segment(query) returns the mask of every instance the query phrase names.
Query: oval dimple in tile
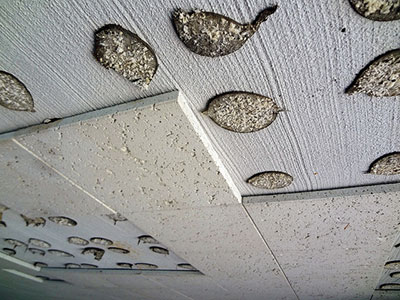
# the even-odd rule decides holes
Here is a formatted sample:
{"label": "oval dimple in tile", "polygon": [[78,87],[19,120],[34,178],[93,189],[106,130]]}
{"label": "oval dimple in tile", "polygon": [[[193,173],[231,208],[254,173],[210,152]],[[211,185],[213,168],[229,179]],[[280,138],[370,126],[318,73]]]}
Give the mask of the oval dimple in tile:
{"label": "oval dimple in tile", "polygon": [[159,242],[151,236],[149,235],[143,235],[138,237],[138,244],[141,243],[158,244],[159,244]]}
{"label": "oval dimple in tile", "polygon": [[7,225],[4,221],[0,221],[0,227],[7,227]]}
{"label": "oval dimple in tile", "polygon": [[35,262],[33,265],[37,267],[44,268],[44,267],[48,267],[48,264],[47,263],[39,262]]}
{"label": "oval dimple in tile", "polygon": [[51,280],[50,279],[50,278],[46,276],[38,275],[34,276],[38,278],[39,278],[45,281]]}
{"label": "oval dimple in tile", "polygon": [[379,158],[372,163],[368,172],[369,174],[378,175],[396,175],[400,174],[400,152],[394,152],[385,155]]}
{"label": "oval dimple in tile", "polygon": [[13,75],[4,71],[0,71],[0,105],[11,110],[22,111],[35,112],[34,107],[34,102],[32,97],[29,91],[23,83]]}
{"label": "oval dimple in tile", "polygon": [[94,268],[98,268],[98,266],[93,264],[82,263],[81,266],[81,268],[90,268],[90,269]]}
{"label": "oval dimple in tile", "polygon": [[109,250],[115,253],[124,254],[128,254],[130,251],[126,249],[118,247],[108,247],[108,251]]}
{"label": "oval dimple in tile", "polygon": [[8,255],[11,256],[15,255],[16,253],[17,252],[13,249],[9,248],[3,248],[2,251],[3,252]]}
{"label": "oval dimple in tile", "polygon": [[133,264],[131,263],[122,262],[118,262],[117,264],[116,262],[116,265],[122,268],[127,268],[131,269],[133,266]]}
{"label": "oval dimple in tile", "polygon": [[158,266],[154,264],[146,263],[135,263],[135,266],[139,269],[158,269]]}
{"label": "oval dimple in tile", "polygon": [[50,249],[48,250],[47,251],[47,252],[53,255],[61,257],[73,257],[75,256],[65,251],[60,250],[56,249]]}
{"label": "oval dimple in tile", "polygon": [[80,268],[82,267],[78,264],[72,263],[67,263],[63,265],[66,267],[64,268],[71,269],[75,269]]}
{"label": "oval dimple in tile", "polygon": [[192,264],[184,263],[179,263],[181,264],[177,264],[177,267],[188,270],[194,270],[192,271],[198,270],[191,265]]}
{"label": "oval dimple in tile", "polygon": [[82,252],[83,255],[93,255],[95,260],[101,260],[105,252],[104,250],[99,248],[93,247],[88,247],[82,250]]}
{"label": "oval dimple in tile", "polygon": [[118,25],[112,24],[108,24],[99,29],[95,34],[95,43],[94,56],[101,65],[108,69],[112,69],[120,75],[141,87],[146,88],[152,80],[158,68],[158,64],[156,56],[152,48],[137,35],[129,31]]}
{"label": "oval dimple in tile", "polygon": [[80,237],[74,236],[72,236],[68,238],[68,242],[71,244],[73,244],[81,246],[85,246],[89,244],[89,240],[88,242],[87,240]]}
{"label": "oval dimple in tile", "polygon": [[13,246],[15,247],[13,248],[20,247],[28,247],[26,246],[28,245],[23,242],[15,239],[7,238],[5,239],[4,240],[4,241]]}
{"label": "oval dimple in tile", "polygon": [[269,126],[276,118],[278,114],[282,109],[277,106],[275,102],[271,99],[262,95],[245,92],[232,92],[217,96],[210,101],[207,108],[203,113],[209,117],[218,125],[228,130],[239,133],[249,133],[261,130]]}
{"label": "oval dimple in tile", "polygon": [[380,285],[380,289],[385,290],[400,290],[400,284],[398,283],[385,283]]}
{"label": "oval dimple in tile", "polygon": [[393,272],[389,275],[393,278],[400,278],[400,271],[396,272]]}
{"label": "oval dimple in tile", "polygon": [[400,19],[400,0],[349,0],[353,8],[356,12],[362,16],[371,20],[378,21],[392,21]]}
{"label": "oval dimple in tile", "polygon": [[110,240],[105,238],[99,237],[92,237],[90,240],[91,242],[99,245],[108,246],[112,245],[114,243]]}
{"label": "oval dimple in tile", "polygon": [[34,248],[28,248],[28,251],[34,255],[39,255],[43,256],[45,255],[45,251],[40,249]]}
{"label": "oval dimple in tile", "polygon": [[152,251],[158,254],[162,254],[167,255],[169,254],[169,251],[166,249],[161,247],[153,246],[152,247],[148,248]]}
{"label": "oval dimple in tile", "polygon": [[264,172],[256,174],[247,180],[248,183],[258,188],[267,189],[276,189],[283,188],[288,186],[292,183],[293,179],[294,178],[290,175],[286,173],[277,171],[267,171],[269,172]]}
{"label": "oval dimple in tile", "polygon": [[392,260],[394,261],[389,261],[385,263],[384,267],[385,269],[396,270],[400,270],[400,260]]}
{"label": "oval dimple in tile", "polygon": [[362,93],[372,97],[391,97],[400,95],[400,49],[396,49],[379,56],[366,66],[358,75],[352,84],[346,91],[347,94],[355,94]]}
{"label": "oval dimple in tile", "polygon": [[26,226],[31,226],[36,227],[40,226],[44,227],[46,223],[46,220],[44,218],[40,217],[34,218],[30,218],[22,214],[19,215],[25,220]]}
{"label": "oval dimple in tile", "polygon": [[30,238],[29,240],[29,244],[33,245],[37,247],[44,248],[50,248],[51,246],[51,244],[45,241],[38,239],[34,238]]}
{"label": "oval dimple in tile", "polygon": [[57,224],[65,226],[76,226],[77,224],[78,223],[74,220],[68,217],[62,216],[52,216],[47,218],[49,219],[49,220]]}

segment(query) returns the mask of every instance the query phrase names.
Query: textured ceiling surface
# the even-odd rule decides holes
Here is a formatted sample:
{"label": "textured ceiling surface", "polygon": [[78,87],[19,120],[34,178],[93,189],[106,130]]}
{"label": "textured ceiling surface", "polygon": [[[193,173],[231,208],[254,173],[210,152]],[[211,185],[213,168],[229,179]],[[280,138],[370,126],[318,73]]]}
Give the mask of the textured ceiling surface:
{"label": "textured ceiling surface", "polygon": [[[0,131],[4,132],[17,128],[42,122],[46,118],[63,117],[179,88],[185,95],[243,196],[269,192],[254,188],[245,183],[250,176],[261,171],[277,170],[289,173],[294,177],[294,184],[278,192],[315,190],[394,181],[398,181],[398,176],[388,178],[364,174],[370,163],[383,154],[399,150],[399,97],[373,98],[363,95],[345,95],[344,91],[363,67],[380,54],[399,47],[400,22],[375,22],[362,17],[353,10],[347,0],[335,1],[316,1],[296,0],[278,2],[279,8],[260,28],[258,32],[238,51],[228,56],[217,58],[202,57],[189,51],[177,37],[171,21],[171,13],[177,8],[189,9],[200,8],[226,15],[240,22],[251,22],[263,8],[276,3],[271,1],[142,1],[3,1],[0,5],[0,22],[2,29],[0,36],[0,68],[18,77],[30,90],[35,100],[36,113],[14,112],[1,108]],[[107,70],[97,63],[92,54],[95,30],[108,23],[116,23],[136,33],[153,47],[161,65],[148,90],[143,91],[114,72]],[[220,128],[200,113],[210,98],[218,94],[234,90],[256,92],[273,98],[278,105],[286,109],[270,127],[256,133],[238,134]]]}

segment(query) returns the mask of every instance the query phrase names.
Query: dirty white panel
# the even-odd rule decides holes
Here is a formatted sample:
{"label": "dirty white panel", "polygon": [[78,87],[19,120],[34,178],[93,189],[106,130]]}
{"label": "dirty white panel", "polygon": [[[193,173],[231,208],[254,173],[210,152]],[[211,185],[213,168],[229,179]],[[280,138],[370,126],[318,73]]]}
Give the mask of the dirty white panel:
{"label": "dirty white panel", "polygon": [[209,207],[192,208],[177,210],[167,210],[148,212],[141,212],[127,215],[129,219],[135,220],[135,224],[142,228],[168,246],[184,259],[190,258],[191,264],[206,275],[212,277],[214,282],[226,289],[230,296],[226,299],[296,299],[293,293],[267,249],[240,205],[221,205]]}
{"label": "dirty white panel", "polygon": [[378,283],[383,267],[390,253],[394,241],[398,234],[400,218],[400,192],[388,192],[342,197],[329,197],[311,200],[286,201],[262,203],[246,203],[245,205],[256,225],[276,256],[298,295],[302,299],[337,299],[338,295],[344,299],[369,299]]}
{"label": "dirty white panel", "polygon": [[[233,177],[242,194],[249,195],[270,192],[248,186],[244,181],[257,172],[275,170],[291,173],[295,180],[290,187],[275,192],[300,191],[399,181],[399,176],[385,177],[364,174],[371,162],[383,154],[398,150],[400,144],[399,129],[399,97],[383,98],[372,98],[365,95],[348,96],[343,93],[361,69],[378,55],[398,47],[399,22],[374,22],[359,15],[351,8],[348,0],[333,1],[305,0],[276,1],[252,0],[241,1],[193,0],[144,1],[110,0],[98,2],[83,0],[69,2],[59,1],[2,1],[0,8],[0,20],[3,29],[0,38],[0,68],[12,73],[24,82],[35,99],[37,113],[13,112],[0,108],[0,131],[4,132],[18,127],[40,123],[46,118],[63,117],[178,88],[183,92]],[[261,10],[273,4],[278,4],[279,8],[260,28],[258,32],[238,51],[228,56],[214,59],[193,54],[183,44],[176,35],[171,20],[171,13],[178,7],[188,10],[199,8],[223,14],[240,22],[251,22]],[[108,23],[117,23],[135,32],[153,47],[159,59],[160,67],[148,91],[140,91],[131,83],[99,65],[93,57],[93,31]],[[222,129],[200,114],[209,99],[221,93],[238,90],[259,93],[274,99],[278,105],[286,109],[270,127],[257,133],[237,134]]]}
{"label": "dirty white panel", "polygon": [[15,138],[20,145],[62,173],[98,199],[120,212],[130,212],[164,208],[191,207],[238,203],[239,199],[235,196],[227,182],[181,108],[185,104],[182,98],[178,104],[177,93],[170,93],[99,112],[92,115],[73,118],[70,124],[64,126],[60,123],[43,130],[33,131],[26,135]]}
{"label": "dirty white panel", "polygon": [[57,214],[92,215],[98,215],[112,213],[108,208],[95,201],[81,190],[76,187],[50,167],[42,163],[9,139],[8,141],[0,141],[0,203],[30,217],[37,217]]}

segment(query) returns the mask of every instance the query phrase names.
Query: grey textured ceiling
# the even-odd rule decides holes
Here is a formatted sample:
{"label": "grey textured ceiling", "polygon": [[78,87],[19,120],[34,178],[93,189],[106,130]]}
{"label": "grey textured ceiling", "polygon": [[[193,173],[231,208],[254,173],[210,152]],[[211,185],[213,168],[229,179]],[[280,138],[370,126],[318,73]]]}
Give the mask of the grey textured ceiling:
{"label": "grey textured ceiling", "polygon": [[[398,150],[400,145],[399,124],[400,100],[396,97],[378,99],[362,95],[347,96],[343,92],[361,69],[376,56],[399,47],[400,22],[374,22],[360,16],[352,9],[347,0],[335,1],[278,1],[279,8],[242,49],[228,56],[214,59],[192,54],[177,37],[171,21],[171,14],[178,6],[187,9],[200,8],[224,14],[241,22],[250,22],[264,8],[277,2],[267,1],[144,1],[3,1],[0,5],[0,21],[2,28],[0,36],[0,68],[14,74],[26,84],[35,99],[37,113],[14,112],[1,108],[0,131],[4,132],[17,128],[42,122],[46,118],[63,117],[175,89],[181,90],[188,100],[242,194],[246,195],[261,194],[269,192],[248,186],[244,181],[256,172],[272,170],[289,172],[295,179],[291,186],[279,192],[315,190],[396,181],[398,177],[382,177],[364,174],[371,162],[385,153]],[[135,32],[153,47],[159,59],[160,67],[148,91],[142,91],[115,73],[100,66],[92,56],[94,31],[106,23],[115,23]],[[269,96],[286,109],[269,128],[255,133],[243,134],[232,133],[217,126],[198,112],[204,109],[208,100],[218,94],[234,90],[251,91]]]}

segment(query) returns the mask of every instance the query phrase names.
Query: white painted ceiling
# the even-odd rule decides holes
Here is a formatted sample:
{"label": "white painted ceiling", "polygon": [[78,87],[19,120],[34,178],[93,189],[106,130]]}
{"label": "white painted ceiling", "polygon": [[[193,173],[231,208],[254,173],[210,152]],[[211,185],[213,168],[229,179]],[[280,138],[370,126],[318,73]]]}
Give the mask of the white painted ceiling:
{"label": "white painted ceiling", "polygon": [[[400,22],[374,22],[357,15],[346,1],[278,1],[279,9],[240,50],[228,56],[214,59],[192,54],[178,39],[171,22],[171,14],[175,8],[201,8],[226,15],[241,22],[250,22],[264,8],[278,2],[266,1],[29,1],[5,1],[0,2],[0,69],[15,75],[28,87],[35,101],[36,113],[10,111],[0,107],[0,133],[40,123],[45,119],[66,117],[175,90],[180,90],[180,100],[172,93],[103,112],[99,115],[91,114],[24,131],[22,136],[4,135],[1,144],[0,202],[21,213],[29,213],[33,216],[48,216],[52,214],[102,216],[111,212],[120,212],[143,231],[154,236],[180,257],[198,268],[205,275],[188,277],[74,273],[59,271],[53,275],[71,282],[69,286],[46,282],[42,286],[17,280],[1,271],[1,291],[11,299],[44,296],[54,299],[59,290],[66,291],[60,298],[74,298],[97,294],[99,298],[176,299],[371,299],[398,299],[399,293],[374,291],[380,281],[384,264],[393,254],[393,245],[398,235],[400,198],[398,184],[378,186],[366,193],[355,189],[347,193],[297,194],[296,199],[276,198],[244,198],[243,205],[239,196],[269,194],[244,183],[247,178],[260,171],[275,170],[289,172],[294,178],[293,184],[277,193],[311,191],[346,187],[399,182],[399,176],[384,177],[364,174],[372,161],[382,155],[400,149],[399,122],[400,103],[398,97],[378,99],[362,95],[347,96],[343,92],[361,69],[376,56],[399,47]],[[118,24],[136,33],[154,48],[161,66],[148,89],[144,91],[98,64],[92,56],[94,31],[108,22]],[[254,92],[269,96],[286,109],[269,128],[255,133],[237,134],[220,128],[200,113],[210,99],[218,94],[236,90]]]}

